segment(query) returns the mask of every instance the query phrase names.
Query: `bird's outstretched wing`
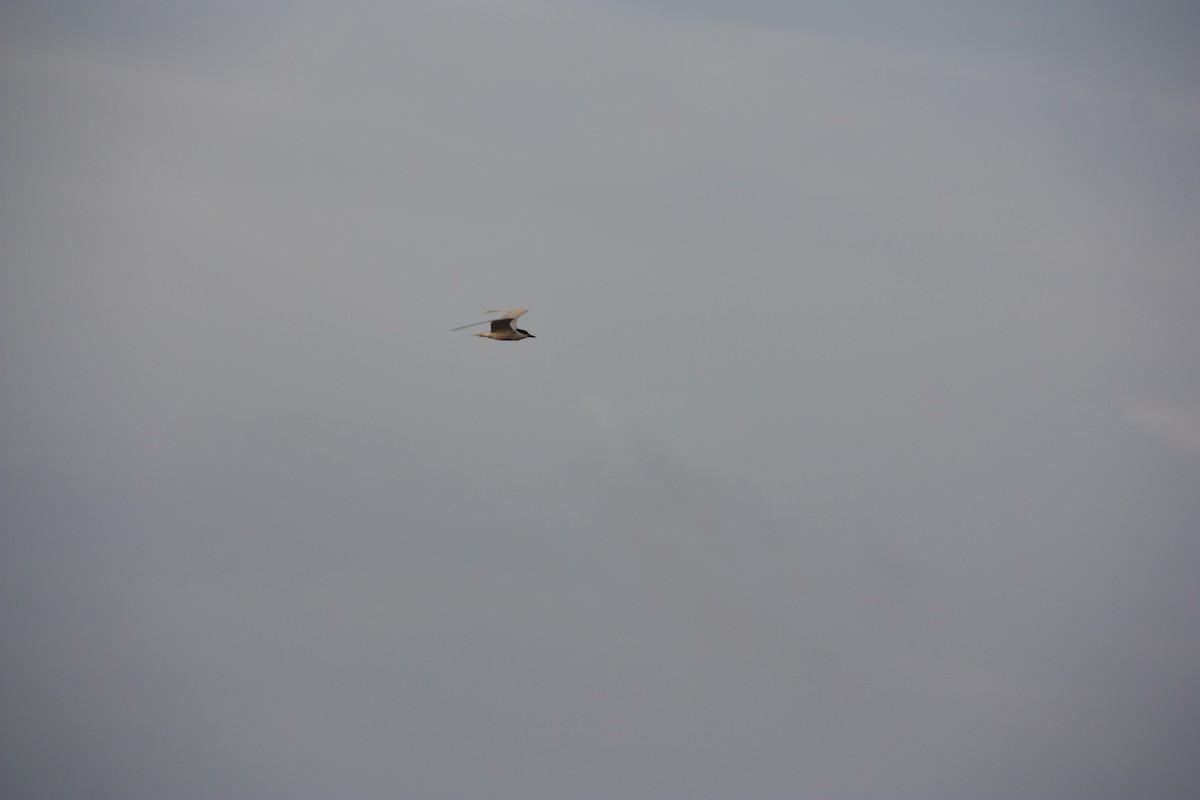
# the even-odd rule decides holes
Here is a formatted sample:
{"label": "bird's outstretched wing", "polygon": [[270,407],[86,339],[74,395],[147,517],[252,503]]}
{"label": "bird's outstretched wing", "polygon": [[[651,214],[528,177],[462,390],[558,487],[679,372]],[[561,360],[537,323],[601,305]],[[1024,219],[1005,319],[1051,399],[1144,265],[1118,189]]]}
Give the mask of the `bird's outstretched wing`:
{"label": "bird's outstretched wing", "polygon": [[486,313],[500,313],[504,315],[498,319],[502,320],[507,320],[514,321],[529,310],[523,307],[515,307],[515,308],[492,310]]}
{"label": "bird's outstretched wing", "polygon": [[499,318],[494,320],[487,320],[453,328],[452,332],[472,327],[491,323],[493,331],[497,330],[496,323],[504,322],[509,324],[501,327],[506,328],[511,327],[511,323],[529,310],[523,307],[516,307],[516,308],[492,310],[487,311],[486,313],[499,313],[504,315]]}

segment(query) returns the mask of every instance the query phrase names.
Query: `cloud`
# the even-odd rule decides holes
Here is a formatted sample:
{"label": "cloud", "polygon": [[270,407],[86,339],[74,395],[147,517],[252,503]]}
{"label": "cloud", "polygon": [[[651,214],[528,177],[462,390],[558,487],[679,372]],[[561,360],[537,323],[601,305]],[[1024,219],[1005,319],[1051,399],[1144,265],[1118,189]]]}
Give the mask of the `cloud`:
{"label": "cloud", "polygon": [[[267,798],[416,796],[563,797],[770,797],[1183,796],[1192,785],[1196,718],[1170,699],[1195,684],[1195,490],[1165,448],[1133,447],[1112,402],[1188,372],[1197,319],[1188,306],[1197,203],[1186,91],[1120,59],[1095,74],[1044,56],[837,28],[757,25],[571,2],[446,0],[291,4],[234,3],[71,15],[63,3],[26,4],[0,49],[4,270],[0,314],[5,632],[16,796],[214,796]],[[449,332],[487,307],[530,306],[531,346],[498,346]],[[1128,411],[1131,425],[1195,450],[1195,409],[1147,400]],[[1126,100],[1138,91],[1151,98],[1138,119]]]}

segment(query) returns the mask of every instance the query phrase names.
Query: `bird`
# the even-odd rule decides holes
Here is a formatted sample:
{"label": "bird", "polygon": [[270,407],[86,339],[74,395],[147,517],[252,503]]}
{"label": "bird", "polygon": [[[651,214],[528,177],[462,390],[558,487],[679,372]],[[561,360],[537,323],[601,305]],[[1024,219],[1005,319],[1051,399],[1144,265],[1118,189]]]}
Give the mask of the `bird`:
{"label": "bird", "polygon": [[529,338],[538,338],[524,329],[516,328],[514,324],[519,317],[529,310],[523,307],[505,309],[491,310],[484,313],[500,313],[504,315],[498,319],[469,324],[452,329],[452,331],[456,331],[490,322],[490,331],[473,334],[477,336],[498,340],[510,340],[514,341]]}

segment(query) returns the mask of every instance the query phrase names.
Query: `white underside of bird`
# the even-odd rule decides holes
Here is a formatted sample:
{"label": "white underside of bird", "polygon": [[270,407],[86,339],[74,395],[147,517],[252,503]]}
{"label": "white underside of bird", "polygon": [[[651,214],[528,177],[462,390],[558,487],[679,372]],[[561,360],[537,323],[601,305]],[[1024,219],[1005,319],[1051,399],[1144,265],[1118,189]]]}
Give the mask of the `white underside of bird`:
{"label": "white underside of bird", "polygon": [[536,338],[532,333],[515,327],[515,321],[529,309],[522,307],[493,310],[484,313],[499,313],[504,315],[494,320],[487,320],[458,327],[451,330],[456,331],[476,326],[490,323],[490,331],[473,334],[477,336],[497,340],[519,340],[527,338]]}

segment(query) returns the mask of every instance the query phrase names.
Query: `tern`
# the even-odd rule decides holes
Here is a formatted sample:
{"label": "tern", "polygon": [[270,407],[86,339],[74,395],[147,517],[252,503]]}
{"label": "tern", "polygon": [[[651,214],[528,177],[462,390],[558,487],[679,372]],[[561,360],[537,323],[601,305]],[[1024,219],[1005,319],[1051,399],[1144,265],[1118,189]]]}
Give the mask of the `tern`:
{"label": "tern", "polygon": [[453,331],[490,323],[490,331],[473,334],[477,336],[498,340],[519,340],[527,338],[537,338],[524,329],[516,328],[514,324],[519,317],[528,311],[528,308],[517,307],[508,309],[492,310],[484,313],[500,313],[504,315],[497,319],[484,321],[454,328]]}

